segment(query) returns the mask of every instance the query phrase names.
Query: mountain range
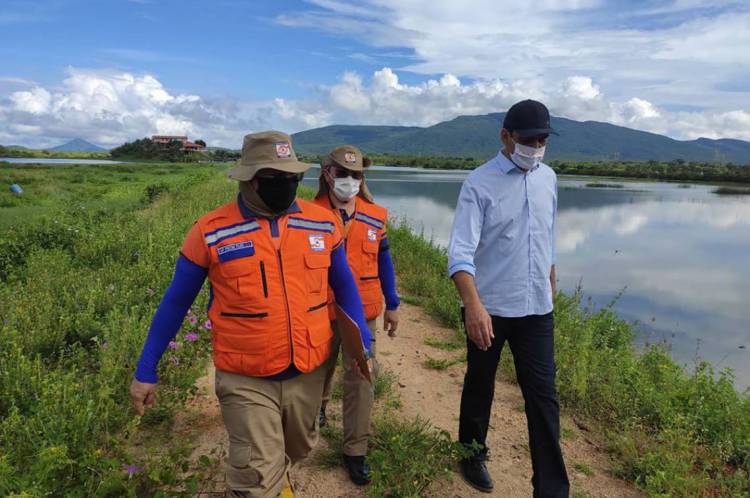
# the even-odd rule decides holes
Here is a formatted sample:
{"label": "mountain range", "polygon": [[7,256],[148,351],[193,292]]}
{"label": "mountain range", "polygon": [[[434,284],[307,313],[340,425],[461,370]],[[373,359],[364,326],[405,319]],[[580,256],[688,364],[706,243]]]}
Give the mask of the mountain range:
{"label": "mountain range", "polygon": [[55,147],[46,149],[53,152],[106,152],[107,149],[98,146],[80,138],[75,138],[65,143]]}
{"label": "mountain range", "polygon": [[[499,133],[505,113],[492,113],[484,115],[462,116],[427,127],[343,125],[333,125],[300,132],[293,135],[293,143],[297,153],[321,156],[340,144],[354,144],[365,152],[425,156],[488,158],[496,155],[500,147]],[[547,148],[546,159],[582,161],[597,160],[648,160],[669,161],[679,159],[698,162],[717,162],[750,165],[750,142],[732,139],[715,139],[702,138],[686,141],[677,140],[661,135],[596,121],[579,121],[558,117],[551,117],[551,125],[560,135],[552,137]]]}

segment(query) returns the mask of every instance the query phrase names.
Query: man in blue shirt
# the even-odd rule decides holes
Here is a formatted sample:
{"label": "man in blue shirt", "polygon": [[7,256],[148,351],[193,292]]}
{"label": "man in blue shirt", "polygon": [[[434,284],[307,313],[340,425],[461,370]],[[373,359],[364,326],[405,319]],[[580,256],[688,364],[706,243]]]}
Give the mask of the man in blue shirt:
{"label": "man in blue shirt", "polygon": [[519,384],[523,393],[529,431],[529,445],[532,458],[534,497],[567,497],[569,492],[569,483],[559,443],[559,407],[556,400],[552,300],[556,291],[554,233],[557,199],[557,185],[555,172],[542,162],[548,135],[553,132],[547,108],[540,102],[525,100],[512,106],[506,114],[501,132],[503,150],[494,158],[472,172],[464,182],[458,200],[449,248],[449,272],[462,298],[464,322],[467,335],[467,366],[460,409],[459,440],[465,444],[479,443],[482,448],[478,455],[461,462],[461,474],[467,482],[481,491],[490,492],[494,486],[485,464],[487,454],[486,439],[494,393],[495,376],[503,345],[507,341],[512,351]]}

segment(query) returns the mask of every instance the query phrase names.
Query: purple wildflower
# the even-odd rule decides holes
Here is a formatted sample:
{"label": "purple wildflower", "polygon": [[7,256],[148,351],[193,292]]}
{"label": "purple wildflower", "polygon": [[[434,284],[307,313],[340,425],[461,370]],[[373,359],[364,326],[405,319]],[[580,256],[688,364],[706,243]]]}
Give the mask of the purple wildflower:
{"label": "purple wildflower", "polygon": [[212,328],[212,323],[210,319],[208,319],[203,323],[203,327],[208,330],[211,330]]}
{"label": "purple wildflower", "polygon": [[170,341],[169,344],[169,348],[173,350],[175,350],[179,347],[179,343],[175,341]]}
{"label": "purple wildflower", "polygon": [[189,322],[191,325],[195,325],[198,321],[198,320],[197,316],[193,315],[192,315],[190,316],[189,317]]}
{"label": "purple wildflower", "polygon": [[128,473],[128,477],[130,478],[137,473],[141,471],[141,469],[134,464],[123,464],[122,467],[123,470]]}
{"label": "purple wildflower", "polygon": [[198,340],[199,339],[199,335],[197,333],[193,332],[190,332],[185,335],[184,339],[189,342],[194,342]]}
{"label": "purple wildflower", "polygon": [[176,356],[172,355],[169,357],[169,361],[174,365],[178,365],[179,364],[179,360]]}

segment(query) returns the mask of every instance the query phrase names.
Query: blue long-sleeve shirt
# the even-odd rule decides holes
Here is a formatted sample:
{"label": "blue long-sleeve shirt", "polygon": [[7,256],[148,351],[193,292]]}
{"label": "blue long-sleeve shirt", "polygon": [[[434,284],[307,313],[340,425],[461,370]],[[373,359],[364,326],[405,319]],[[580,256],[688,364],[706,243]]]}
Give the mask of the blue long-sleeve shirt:
{"label": "blue long-sleeve shirt", "polygon": [[378,255],[378,275],[385,301],[387,310],[394,310],[398,308],[400,304],[400,298],[398,294],[396,284],[395,271],[390,252],[388,239],[385,237],[381,239]]}
{"label": "blue long-sleeve shirt", "polygon": [[[176,335],[189,308],[197,296],[207,276],[207,270],[180,255],[177,262],[175,273],[171,282],[154,317],[136,368],[135,378],[141,382],[156,383],[158,379],[157,372],[157,365],[169,343]],[[337,302],[342,309],[359,327],[365,349],[369,353],[371,349],[371,334],[365,319],[362,304],[355,281],[348,264],[343,244],[332,252],[328,276],[329,284],[333,291]],[[268,378],[279,380],[290,378],[300,373],[292,363],[289,368],[280,374]]]}
{"label": "blue long-sleeve shirt", "polygon": [[550,276],[551,268],[555,261],[555,239],[554,234],[557,203],[557,182],[555,172],[544,163],[526,174],[501,153],[472,172],[465,180],[459,195],[448,251],[449,275],[464,271],[474,276],[480,300],[491,315],[514,317],[549,313],[553,309]]}
{"label": "blue long-sleeve shirt", "polygon": [[[385,232],[379,244],[378,253],[378,275],[387,310],[396,310],[400,305],[400,298],[397,291],[395,271],[390,252],[389,241]],[[339,209],[339,213],[343,222],[345,225],[355,218],[355,213],[349,215],[345,209]]]}

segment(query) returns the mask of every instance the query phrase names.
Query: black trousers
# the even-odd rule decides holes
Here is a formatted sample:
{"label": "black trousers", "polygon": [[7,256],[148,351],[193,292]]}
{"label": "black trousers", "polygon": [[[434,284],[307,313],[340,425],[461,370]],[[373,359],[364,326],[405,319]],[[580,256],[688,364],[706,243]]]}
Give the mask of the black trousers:
{"label": "black trousers", "polygon": [[560,447],[559,406],[556,400],[554,350],[554,324],[553,313],[545,315],[533,315],[516,318],[492,316],[494,338],[489,349],[482,352],[467,336],[467,366],[461,400],[459,430],[459,442],[468,445],[475,441],[482,445],[483,451],[475,458],[486,458],[486,439],[490,418],[493,399],[496,373],[503,345],[507,341],[512,351],[518,381],[524,398],[533,471],[532,483],[535,497],[567,497],[569,493],[569,482]]}

